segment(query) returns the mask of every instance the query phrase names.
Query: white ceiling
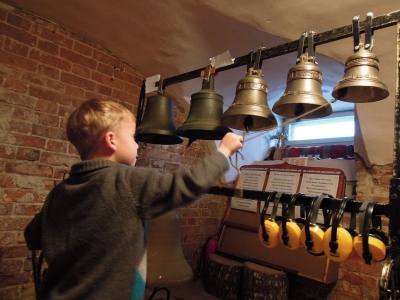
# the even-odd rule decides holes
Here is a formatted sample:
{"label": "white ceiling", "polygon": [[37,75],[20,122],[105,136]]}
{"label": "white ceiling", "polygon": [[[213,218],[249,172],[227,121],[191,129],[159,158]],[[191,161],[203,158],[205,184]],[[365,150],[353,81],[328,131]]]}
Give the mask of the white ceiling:
{"label": "white ceiling", "polygon": [[[251,1],[235,0],[169,0],[148,0],[144,1],[124,0],[0,0],[0,2],[24,9],[60,25],[106,48],[146,77],[158,74],[166,78],[208,66],[210,58],[229,50],[232,58],[242,56],[262,46],[268,48],[299,39],[302,32],[313,30],[319,33],[350,24],[354,16],[359,15],[362,22],[368,12],[373,12],[375,16],[389,13],[400,9],[400,0],[338,0],[334,1],[286,0],[255,0]],[[391,94],[388,99],[366,106],[358,112],[361,121],[374,119],[381,128],[389,127],[389,141],[385,140],[382,147],[392,149],[393,118],[386,113],[375,114],[386,110],[392,115],[394,105],[396,61],[396,28],[395,26],[374,32],[374,46],[373,51],[381,60],[380,80],[386,83]],[[332,88],[343,76],[345,60],[353,53],[352,46],[354,41],[350,38],[316,47],[317,61],[323,73],[323,90],[326,97],[330,101]],[[262,69],[269,88],[268,98],[270,107],[282,94],[286,86],[286,77],[290,68],[295,66],[297,53],[292,53],[263,61]],[[246,66],[219,73],[215,80],[215,90],[223,95],[226,108],[232,103],[237,82],[245,76]],[[183,99],[190,100],[191,94],[201,89],[201,78],[167,87],[166,92],[185,105]],[[334,111],[352,109],[354,105],[338,101],[332,105]],[[386,150],[384,161],[391,160],[391,150]],[[375,137],[369,129],[370,139],[383,136],[378,131]]]}

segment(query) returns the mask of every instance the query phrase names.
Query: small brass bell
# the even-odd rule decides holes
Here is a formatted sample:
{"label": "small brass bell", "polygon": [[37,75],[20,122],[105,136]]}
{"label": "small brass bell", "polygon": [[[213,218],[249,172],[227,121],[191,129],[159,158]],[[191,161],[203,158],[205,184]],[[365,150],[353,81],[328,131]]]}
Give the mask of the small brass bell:
{"label": "small brass bell", "polygon": [[[289,70],[287,78],[287,85],[284,93],[274,105],[272,111],[277,114],[284,117],[289,118],[301,117],[302,118],[319,118],[332,115],[332,108],[330,104],[323,95],[322,90],[322,73],[320,68],[316,65],[315,58],[315,54],[313,38],[314,32],[312,31],[309,36],[304,32],[299,40],[299,46],[296,66]],[[303,52],[304,46],[304,40],[308,36],[307,52]]]}
{"label": "small brass bell", "polygon": [[136,129],[135,139],[139,142],[154,144],[170,145],[171,144],[179,144],[183,142],[183,138],[177,135],[175,131],[176,130],[174,118],[174,101],[170,98],[164,95],[163,96],[162,86],[163,84],[161,80],[159,83],[159,90],[157,95],[148,97],[146,107],[143,118]]}
{"label": "small brass bell", "polygon": [[226,133],[231,132],[229,128],[222,125],[220,121],[223,110],[223,97],[214,91],[214,75],[209,67],[207,69],[203,79],[202,90],[191,95],[191,101],[189,113],[187,118],[183,125],[176,129],[176,133],[180,136],[189,138],[189,142],[188,147],[194,141],[198,139],[203,140],[220,140],[224,137]]}
{"label": "small brass bell", "polygon": [[345,72],[344,76],[334,88],[331,95],[336,99],[347,102],[360,103],[366,103],[378,101],[387,98],[389,94],[387,87],[384,83],[380,81],[378,77],[379,67],[379,60],[377,56],[371,52],[373,47],[372,42],[372,33],[371,29],[372,13],[368,13],[365,31],[365,42],[364,44],[360,42],[358,27],[358,16],[353,18],[354,55],[350,56],[345,63]]}
{"label": "small brass bell", "polygon": [[267,97],[268,89],[266,81],[262,77],[262,71],[260,67],[260,61],[261,49],[259,49],[257,53],[254,65],[249,68],[245,77],[238,82],[236,89],[236,95],[234,100],[230,107],[224,112],[221,118],[221,123],[226,126],[231,128],[248,132],[253,131],[271,130],[277,127],[277,121],[275,117],[268,106]]}

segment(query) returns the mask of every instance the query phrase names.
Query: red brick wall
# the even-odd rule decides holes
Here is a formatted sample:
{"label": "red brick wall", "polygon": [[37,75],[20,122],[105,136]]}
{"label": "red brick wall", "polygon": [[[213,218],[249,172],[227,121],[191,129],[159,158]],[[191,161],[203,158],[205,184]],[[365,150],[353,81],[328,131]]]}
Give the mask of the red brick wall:
{"label": "red brick wall", "polygon": [[[34,16],[18,11],[9,11],[0,7],[0,299],[33,299],[30,253],[26,247],[23,237],[23,230],[35,213],[39,211],[49,191],[74,162],[80,161],[76,151],[67,140],[64,128],[67,116],[81,101],[92,97],[113,99],[124,104],[136,114],[139,94],[143,76],[119,59],[99,46],[88,42],[65,29]],[[218,228],[225,209],[226,198],[208,195],[190,207],[178,209],[182,219],[182,237],[184,254],[193,267],[197,265],[201,248],[208,236]],[[188,166],[193,164],[210,152],[205,144],[196,141],[185,153],[185,145],[169,146],[149,146],[143,150],[137,165],[171,171],[183,165]],[[177,124],[182,123],[183,117],[176,111],[178,117]]]}

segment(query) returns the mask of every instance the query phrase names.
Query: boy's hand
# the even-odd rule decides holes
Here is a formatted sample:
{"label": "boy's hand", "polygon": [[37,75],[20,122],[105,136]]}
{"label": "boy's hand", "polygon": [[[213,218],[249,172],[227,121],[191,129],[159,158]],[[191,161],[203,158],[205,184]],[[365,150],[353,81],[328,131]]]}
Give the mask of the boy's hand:
{"label": "boy's hand", "polygon": [[222,153],[228,158],[239,149],[242,148],[243,138],[241,135],[238,135],[230,132],[225,135],[220,144],[218,148],[218,150]]}

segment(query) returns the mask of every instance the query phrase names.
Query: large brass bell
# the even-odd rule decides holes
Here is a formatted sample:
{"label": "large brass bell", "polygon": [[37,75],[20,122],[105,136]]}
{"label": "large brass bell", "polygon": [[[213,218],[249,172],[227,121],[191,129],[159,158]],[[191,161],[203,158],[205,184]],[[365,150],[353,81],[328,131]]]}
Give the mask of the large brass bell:
{"label": "large brass bell", "polygon": [[154,144],[170,145],[171,144],[179,144],[183,142],[183,139],[175,133],[176,128],[174,118],[174,101],[170,98],[164,95],[162,91],[162,83],[160,80],[159,87],[159,91],[157,95],[148,98],[143,118],[136,130],[135,139],[139,142]]}
{"label": "large brass bell", "polygon": [[[308,35],[304,32],[299,40],[299,46],[296,66],[290,69],[287,76],[287,85],[284,93],[274,105],[272,111],[277,114],[284,117],[289,118],[301,117],[302,118],[319,118],[329,116],[333,112],[330,104],[323,95],[322,90],[322,73],[320,68],[316,65],[315,58],[315,51],[313,41],[313,31]],[[308,39],[307,48],[307,52],[304,52],[304,43],[306,36]]]}
{"label": "large brass bell", "polygon": [[202,90],[191,95],[191,101],[189,113],[187,118],[183,125],[176,129],[177,135],[189,138],[189,142],[188,147],[194,141],[198,139],[205,140],[220,140],[224,137],[226,133],[231,132],[229,128],[222,125],[220,121],[223,111],[223,97],[214,91],[214,74],[211,74],[210,68],[207,68],[202,85]]}
{"label": "large brass bell", "polygon": [[277,121],[275,117],[268,106],[267,97],[268,89],[266,81],[262,77],[262,71],[260,67],[260,59],[261,49],[257,52],[254,65],[249,67],[245,77],[237,83],[235,99],[231,105],[223,114],[221,119],[221,123],[226,126],[231,128],[248,132],[253,131],[271,130],[277,127]]}
{"label": "large brass bell", "polygon": [[373,15],[370,12],[367,16],[367,22],[365,34],[365,43],[360,43],[358,28],[358,16],[353,18],[354,55],[350,56],[345,63],[345,72],[344,76],[334,88],[331,95],[336,99],[347,102],[360,103],[366,103],[378,101],[387,98],[389,94],[387,87],[384,83],[380,81],[378,77],[379,67],[379,60],[377,56],[371,52],[372,50],[372,40],[371,27],[370,23]]}

